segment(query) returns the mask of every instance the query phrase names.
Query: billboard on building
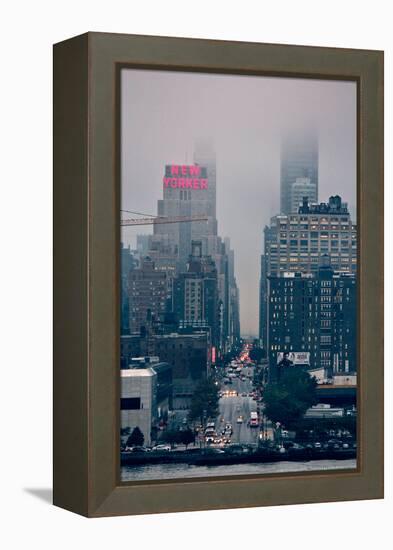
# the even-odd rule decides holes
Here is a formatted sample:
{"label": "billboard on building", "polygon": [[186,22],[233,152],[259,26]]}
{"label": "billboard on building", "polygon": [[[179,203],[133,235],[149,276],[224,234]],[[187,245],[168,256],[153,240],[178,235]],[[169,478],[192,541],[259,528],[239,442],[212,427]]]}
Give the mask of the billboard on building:
{"label": "billboard on building", "polygon": [[293,364],[293,366],[310,365],[310,353],[302,351],[303,352],[280,352],[277,355],[277,365],[284,359],[284,353],[285,353],[285,358]]}
{"label": "billboard on building", "polygon": [[208,190],[208,180],[206,167],[195,165],[176,165],[172,164],[170,165],[166,165],[165,170],[165,174],[163,180],[163,184],[164,188],[201,190]]}

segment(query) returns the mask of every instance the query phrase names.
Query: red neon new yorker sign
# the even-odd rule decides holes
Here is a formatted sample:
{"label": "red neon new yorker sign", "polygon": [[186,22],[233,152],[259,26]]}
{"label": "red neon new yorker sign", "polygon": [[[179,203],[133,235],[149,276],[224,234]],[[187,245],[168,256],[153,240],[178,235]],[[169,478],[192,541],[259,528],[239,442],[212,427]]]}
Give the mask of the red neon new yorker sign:
{"label": "red neon new yorker sign", "polygon": [[204,189],[208,189],[208,180],[206,176],[206,169],[197,165],[166,165],[166,172],[163,181],[164,188],[171,188],[176,189],[178,188],[199,190]]}

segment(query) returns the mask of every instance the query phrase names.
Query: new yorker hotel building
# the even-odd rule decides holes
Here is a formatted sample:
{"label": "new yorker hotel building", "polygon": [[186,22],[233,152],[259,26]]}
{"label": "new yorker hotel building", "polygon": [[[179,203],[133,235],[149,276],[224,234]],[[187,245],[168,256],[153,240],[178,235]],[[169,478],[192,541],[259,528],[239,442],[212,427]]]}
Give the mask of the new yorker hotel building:
{"label": "new yorker hotel building", "polygon": [[211,246],[211,241],[217,239],[217,221],[215,215],[215,196],[212,198],[212,191],[215,195],[215,189],[210,189],[207,166],[197,165],[181,165],[171,164],[166,166],[163,181],[163,199],[158,201],[158,216],[165,216],[170,217],[183,216],[188,217],[202,215],[207,217],[207,221],[195,221],[188,223],[156,224],[154,228],[154,234],[157,239],[160,235],[167,240],[177,251],[179,264],[177,268],[179,272],[185,271],[188,258],[191,253],[191,241],[197,240],[202,242],[202,252],[204,256],[212,253]]}

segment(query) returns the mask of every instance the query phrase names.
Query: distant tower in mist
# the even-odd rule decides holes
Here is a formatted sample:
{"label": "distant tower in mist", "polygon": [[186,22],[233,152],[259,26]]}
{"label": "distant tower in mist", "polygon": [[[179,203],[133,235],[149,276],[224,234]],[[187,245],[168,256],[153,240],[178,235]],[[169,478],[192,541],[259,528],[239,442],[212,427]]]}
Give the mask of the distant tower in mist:
{"label": "distant tower in mist", "polygon": [[293,187],[295,183],[299,183],[299,179],[307,178],[310,186],[313,188],[313,196],[309,198],[318,202],[318,137],[315,131],[309,130],[298,131],[300,132],[292,132],[283,138],[281,148],[281,173],[280,177],[281,181],[281,213],[288,214],[292,212],[293,206],[296,201],[293,200]]}
{"label": "distant tower in mist", "polygon": [[207,168],[207,175],[209,183],[208,189],[209,211],[208,215],[215,219],[216,217],[216,155],[213,143],[207,139],[198,139],[194,145],[194,153],[193,157],[194,163],[203,166]]}

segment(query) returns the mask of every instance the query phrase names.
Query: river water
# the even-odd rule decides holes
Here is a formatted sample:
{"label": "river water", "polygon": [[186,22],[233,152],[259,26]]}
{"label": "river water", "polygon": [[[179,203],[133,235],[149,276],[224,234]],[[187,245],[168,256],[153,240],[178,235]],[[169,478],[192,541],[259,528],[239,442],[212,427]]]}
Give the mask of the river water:
{"label": "river water", "polygon": [[326,471],[341,469],[356,469],[356,459],[349,459],[347,460],[319,460],[303,462],[290,462],[284,461],[272,463],[242,464],[215,466],[197,466],[186,464],[163,464],[123,466],[121,469],[121,479],[123,482],[147,480],[162,480],[180,478],[188,478],[239,475],[254,475],[299,472]]}

